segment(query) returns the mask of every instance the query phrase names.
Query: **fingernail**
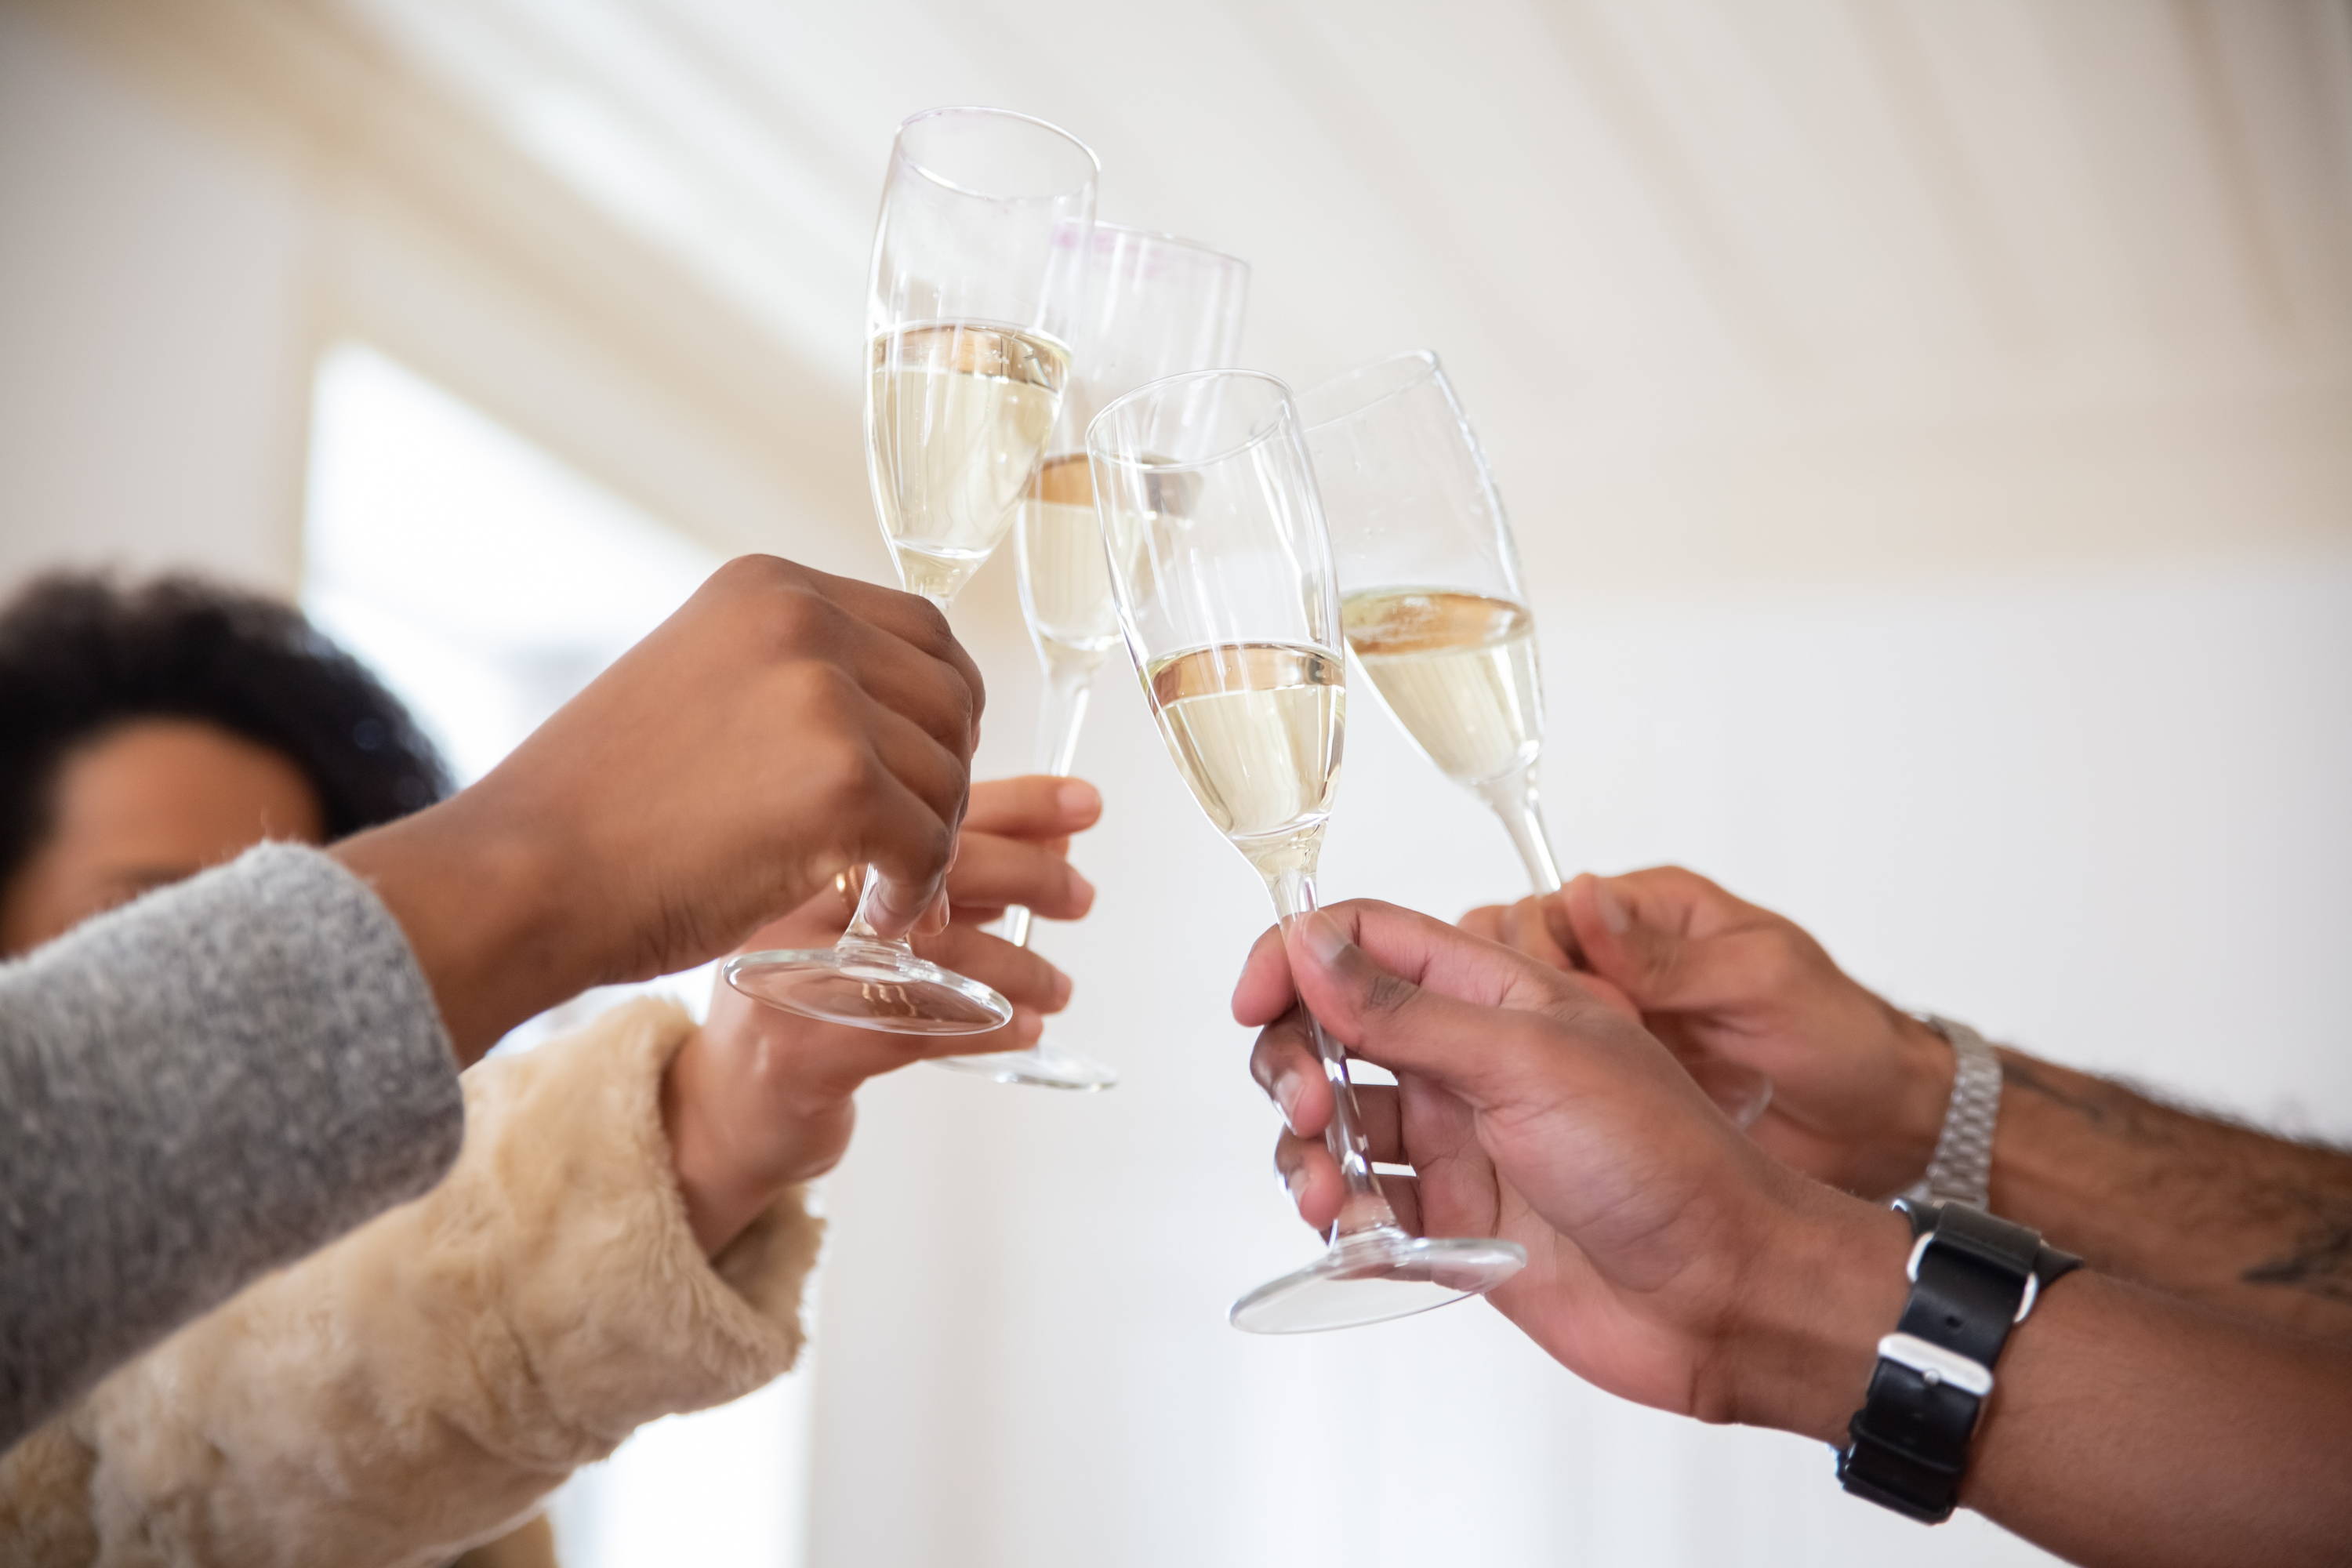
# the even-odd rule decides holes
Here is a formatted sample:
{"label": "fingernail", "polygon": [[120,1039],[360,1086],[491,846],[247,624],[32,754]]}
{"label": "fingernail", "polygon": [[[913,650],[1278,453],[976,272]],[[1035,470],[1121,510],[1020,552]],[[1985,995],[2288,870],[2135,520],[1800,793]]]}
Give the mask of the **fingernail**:
{"label": "fingernail", "polygon": [[1099,812],[1101,802],[1099,792],[1092,785],[1081,780],[1070,779],[1064,782],[1057,790],[1057,803],[1066,814],[1075,816],[1089,815]]}
{"label": "fingernail", "polygon": [[886,881],[878,890],[872,905],[877,925],[886,931],[904,931],[911,929],[928,911],[928,905],[910,910],[901,907],[906,891],[898,883]]}
{"label": "fingernail", "polygon": [[1302,1084],[1296,1071],[1285,1071],[1276,1080],[1272,1089],[1272,1095],[1281,1112],[1286,1128],[1295,1134],[1297,1131],[1296,1117],[1296,1106]]}
{"label": "fingernail", "polygon": [[1066,1006],[1073,994],[1073,982],[1068,974],[1056,969],[1054,973],[1055,988],[1054,993],[1056,1007]]}
{"label": "fingernail", "polygon": [[1338,919],[1318,910],[1300,922],[1301,940],[1310,956],[1326,964],[1335,962],[1351,945],[1344,929]]}
{"label": "fingernail", "polygon": [[1594,902],[1605,928],[1613,934],[1622,935],[1631,926],[1631,912],[1624,904],[1612,891],[1606,881],[1595,878],[1594,882]]}
{"label": "fingernail", "polygon": [[1024,1047],[1033,1045],[1043,1036],[1044,1019],[1040,1014],[1024,1008],[1016,1008],[1011,1025],[1013,1037]]}
{"label": "fingernail", "polygon": [[1301,1205],[1307,1190],[1308,1179],[1306,1166],[1301,1163],[1284,1174],[1284,1184],[1285,1189],[1294,1207]]}

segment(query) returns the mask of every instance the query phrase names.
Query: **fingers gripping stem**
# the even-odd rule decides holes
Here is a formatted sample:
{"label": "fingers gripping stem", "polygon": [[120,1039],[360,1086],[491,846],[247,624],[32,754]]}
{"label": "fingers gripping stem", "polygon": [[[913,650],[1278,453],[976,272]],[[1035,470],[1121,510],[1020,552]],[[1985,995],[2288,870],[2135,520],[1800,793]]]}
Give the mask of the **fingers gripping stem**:
{"label": "fingers gripping stem", "polygon": [[[1340,1171],[1346,1191],[1328,1239],[1334,1243],[1365,1231],[1396,1226],[1394,1211],[1382,1194],[1361,1127],[1361,1113],[1349,1079],[1345,1049],[1310,1013],[1307,1023],[1320,1062],[1333,1092],[1333,1113],[1326,1131],[1326,1143]],[[1280,919],[1286,927],[1313,912],[1317,907],[1311,866],[1290,864],[1270,871],[1267,879]]]}

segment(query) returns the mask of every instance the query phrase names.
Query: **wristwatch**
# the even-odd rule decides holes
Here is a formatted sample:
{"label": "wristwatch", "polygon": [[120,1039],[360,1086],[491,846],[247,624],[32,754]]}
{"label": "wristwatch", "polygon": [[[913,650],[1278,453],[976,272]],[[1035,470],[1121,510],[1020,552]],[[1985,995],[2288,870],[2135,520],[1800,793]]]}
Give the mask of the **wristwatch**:
{"label": "wristwatch", "polygon": [[1988,1211],[1990,1163],[2002,1081],[2000,1060],[1979,1033],[1963,1023],[1924,1014],[1921,1019],[1951,1045],[1955,1060],[1955,1077],[1945,1120],[1927,1172],[1902,1195],[1912,1200],[1962,1204]]}
{"label": "wristwatch", "polygon": [[1941,1523],[1954,1509],[1973,1433],[1993,1385],[1993,1369],[2012,1329],[2026,1321],[2043,1292],[2081,1261],[2043,1244],[2038,1233],[1965,1205],[1920,1202],[1906,1197],[1895,1203],[1910,1219],[1915,1239],[1906,1268],[1913,1289],[1895,1331],[1882,1338],[1865,1403],[1849,1423],[1850,1444],[1838,1457],[1837,1474],[1846,1490],[1923,1522]]}

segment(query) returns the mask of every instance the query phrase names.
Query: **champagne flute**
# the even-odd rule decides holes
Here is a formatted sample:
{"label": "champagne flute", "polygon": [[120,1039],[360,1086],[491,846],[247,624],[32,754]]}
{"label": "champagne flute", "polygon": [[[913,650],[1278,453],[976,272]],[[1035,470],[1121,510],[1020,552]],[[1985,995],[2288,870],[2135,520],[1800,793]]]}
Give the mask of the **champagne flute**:
{"label": "champagne flute", "polygon": [[[1562,882],[1539,803],[1536,776],[1545,728],[1536,638],[1512,531],[1493,479],[1457,397],[1435,354],[1423,349],[1393,355],[1319,383],[1297,399],[1332,540],[1347,640],[1393,718],[1439,771],[1480,796],[1501,819],[1538,896],[1559,891]],[[1751,1124],[1770,1101],[1769,1078],[1738,1063],[1709,1057],[1685,1066],[1739,1126]]]}
{"label": "champagne flute", "polygon": [[[1316,909],[1315,871],[1340,762],[1346,694],[1339,595],[1315,482],[1287,388],[1261,372],[1211,370],[1161,378],[1110,404],[1089,426],[1088,447],[1120,622],[1163,738],[1197,804],[1261,875],[1286,925]],[[1301,1332],[1371,1323],[1427,1310],[1495,1287],[1526,1264],[1524,1248],[1505,1240],[1415,1238],[1398,1226],[1369,1159],[1342,1048],[1310,1017],[1307,1024],[1336,1098],[1328,1141],[1348,1193],[1321,1259],[1243,1296],[1229,1314],[1235,1327],[1260,1333]]]}
{"label": "champagne flute", "polygon": [[1536,777],[1545,722],[1536,641],[1514,541],[1497,490],[1452,387],[1433,353],[1414,350],[1362,366],[1310,388],[1297,399],[1331,535],[1347,639],[1384,704],[1419,750],[1450,778],[1478,795],[1500,816],[1538,895],[1557,891],[1563,884],[1538,801]]}
{"label": "champagne flute", "polygon": [[[1083,437],[1095,409],[1146,381],[1176,372],[1229,364],[1237,352],[1250,268],[1245,262],[1175,237],[1097,223],[1089,249],[1087,305],[1074,342],[1076,370],[1047,457],[1021,505],[1014,531],[1023,608],[1044,671],[1038,725],[1039,772],[1069,774],[1095,678],[1119,635]],[[1010,1082],[1087,1091],[1116,1084],[1115,1071],[1042,1040],[1027,1051],[943,1058],[937,1065]],[[1007,909],[999,933],[1016,945],[1026,945],[1033,927],[1029,910]]]}
{"label": "champagne flute", "polygon": [[[885,184],[874,248],[869,297],[866,438],[875,508],[902,585],[945,608],[1005,535],[1060,411],[1069,370],[1068,344],[1082,306],[1097,171],[1094,153],[1063,131],[1028,117],[992,109],[945,108],[918,113],[900,125]],[[903,936],[884,937],[875,920],[887,897],[880,876],[869,872],[855,916],[834,949],[752,952],[730,960],[723,973],[735,988],[763,1002],[822,1019],[898,1033],[947,1035],[986,1032],[1010,1021],[1012,1006],[992,988],[916,956]]]}

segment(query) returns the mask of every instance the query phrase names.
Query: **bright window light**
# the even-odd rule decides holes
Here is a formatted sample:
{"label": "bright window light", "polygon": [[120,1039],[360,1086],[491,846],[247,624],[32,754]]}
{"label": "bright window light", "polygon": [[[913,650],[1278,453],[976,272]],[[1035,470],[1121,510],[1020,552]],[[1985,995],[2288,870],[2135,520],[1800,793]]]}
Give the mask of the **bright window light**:
{"label": "bright window light", "polygon": [[[462,783],[479,777],[546,716],[681,603],[719,563],[717,558],[446,392],[369,347],[339,345],[322,358],[314,392],[303,603],[315,622],[374,668],[440,743]],[[795,1568],[804,1560],[811,1374],[798,1373],[724,1409],[656,1423],[562,1490],[551,1508],[566,1568],[616,1568],[656,1561]],[[592,998],[550,1016],[570,1024],[610,998]],[[698,1006],[708,976],[672,978]],[[517,1032],[543,1038],[550,1026]]]}
{"label": "bright window light", "polygon": [[610,660],[672,612],[719,563],[713,553],[647,517],[453,396],[372,350],[346,344],[327,354],[318,378],[309,489],[304,603],[325,627],[373,665],[436,731],[463,780],[477,777]]}

